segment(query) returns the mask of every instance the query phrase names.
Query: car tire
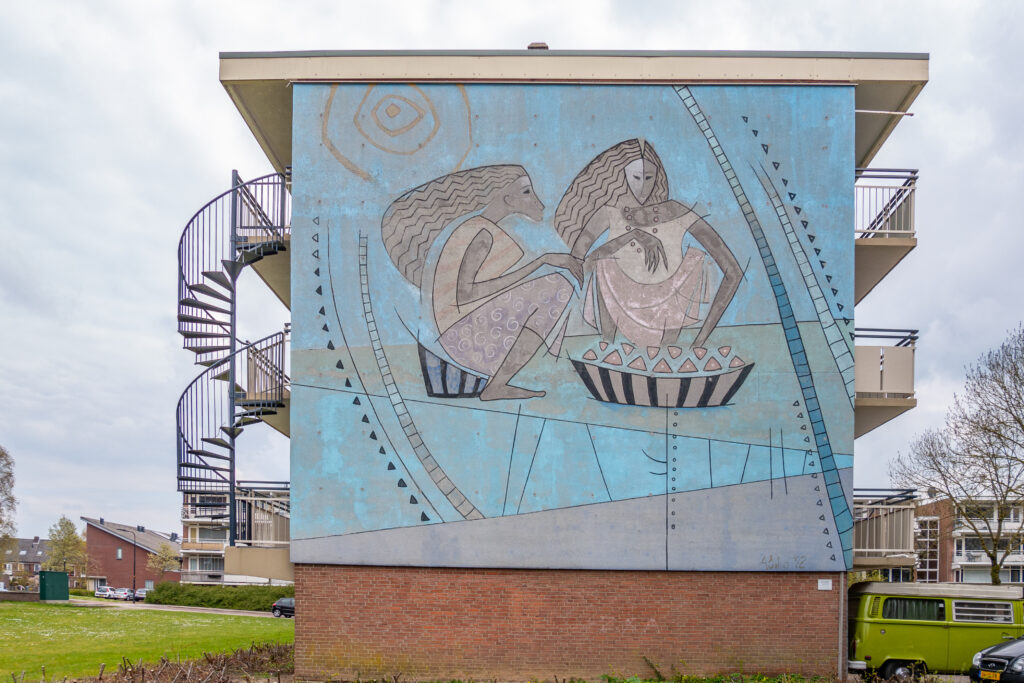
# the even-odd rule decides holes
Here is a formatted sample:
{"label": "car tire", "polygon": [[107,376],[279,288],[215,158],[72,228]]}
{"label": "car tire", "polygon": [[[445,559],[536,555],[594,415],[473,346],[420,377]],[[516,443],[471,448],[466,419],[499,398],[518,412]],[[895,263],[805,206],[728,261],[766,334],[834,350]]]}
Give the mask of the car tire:
{"label": "car tire", "polygon": [[282,616],[282,613],[280,609],[275,607],[272,611],[272,615],[275,617],[279,617],[278,618]]}
{"label": "car tire", "polygon": [[922,676],[924,667],[918,663],[894,660],[888,662],[881,668],[880,673],[881,678],[885,680],[894,680],[900,683],[911,683]]}

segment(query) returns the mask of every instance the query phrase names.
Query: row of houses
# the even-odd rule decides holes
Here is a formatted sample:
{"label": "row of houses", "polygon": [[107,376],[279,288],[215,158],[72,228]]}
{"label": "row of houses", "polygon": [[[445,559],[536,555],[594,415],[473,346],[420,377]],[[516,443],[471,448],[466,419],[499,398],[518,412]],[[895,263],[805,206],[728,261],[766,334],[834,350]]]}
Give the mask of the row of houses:
{"label": "row of houses", "polygon": [[[886,489],[856,489],[854,501],[854,570],[876,572],[876,578],[894,582],[948,582],[985,583],[990,582],[990,562],[983,550],[983,541],[966,521],[955,513],[949,501],[922,496],[912,490]],[[94,590],[102,585],[150,587],[161,581],[212,585],[280,582],[288,579],[227,573],[225,569],[226,528],[221,520],[227,497],[187,493],[182,510],[183,536],[97,518],[83,517],[89,567],[67,567],[73,586]],[[36,586],[39,572],[49,557],[50,540],[38,537],[17,539],[4,550],[0,570],[0,587]],[[1024,583],[1024,543],[1019,543],[1010,552],[1000,575],[1003,583]],[[160,552],[162,544],[171,547],[181,561],[181,571],[154,572],[148,566],[149,558]],[[1012,533],[1024,526],[1024,506],[1012,506],[1006,516]],[[979,507],[974,520],[997,524],[995,505]]]}
{"label": "row of houses", "polygon": [[[152,588],[157,582],[166,581],[210,585],[239,585],[289,582],[290,567],[264,566],[256,575],[225,571],[225,547],[227,543],[227,532],[222,516],[227,496],[196,495],[186,495],[182,513],[182,533],[156,531],[140,525],[123,524],[100,518],[80,517],[85,526],[86,555],[88,559],[85,566],[71,565],[59,568],[68,572],[71,587],[93,590],[101,586]],[[50,557],[50,540],[37,537],[14,539],[0,554],[0,590],[38,588],[38,575]],[[155,571],[149,567],[150,558],[159,554],[165,545],[180,562],[180,568],[164,571]],[[256,501],[256,513],[262,513],[267,504]],[[267,522],[274,523],[274,515],[266,514]]]}
{"label": "row of houses", "polygon": [[[180,556],[181,546],[178,534],[155,531],[140,525],[131,525],[93,518],[81,517],[85,524],[86,562],[80,565],[68,564],[58,568],[69,573],[69,587],[92,590],[105,585],[117,587],[151,588],[157,583],[163,581],[179,582],[180,573],[176,570],[154,571],[149,566],[150,558],[160,553],[165,545],[176,556]],[[3,550],[0,568],[0,590],[33,590],[38,588],[40,571],[50,558],[51,542],[37,536],[31,539],[15,539]]]}

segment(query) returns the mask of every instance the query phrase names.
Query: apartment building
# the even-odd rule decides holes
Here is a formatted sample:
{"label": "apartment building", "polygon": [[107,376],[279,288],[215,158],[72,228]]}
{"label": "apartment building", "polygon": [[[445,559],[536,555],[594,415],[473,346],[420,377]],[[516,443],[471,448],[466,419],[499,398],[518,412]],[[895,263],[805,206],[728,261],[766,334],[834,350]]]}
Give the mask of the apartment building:
{"label": "apartment building", "polygon": [[[216,567],[212,545],[225,546],[225,571],[269,564],[287,544],[297,589],[296,674],[314,679],[405,673],[419,678],[524,678],[540,671],[582,678],[686,663],[688,673],[736,670],[844,674],[846,572],[857,566],[856,518],[852,484],[854,439],[915,406],[913,368],[917,331],[854,327],[854,309],[915,245],[916,170],[871,169],[870,163],[927,81],[927,55],[886,53],[564,52],[540,50],[484,52],[318,52],[221,54],[221,81],[276,173],[233,185],[192,217],[179,245],[179,332],[203,369],[178,406],[178,478],[190,562]],[[250,344],[236,339],[235,292],[239,274],[249,265],[291,311],[285,330]],[[266,422],[291,438],[290,482],[238,482],[247,429]]]}

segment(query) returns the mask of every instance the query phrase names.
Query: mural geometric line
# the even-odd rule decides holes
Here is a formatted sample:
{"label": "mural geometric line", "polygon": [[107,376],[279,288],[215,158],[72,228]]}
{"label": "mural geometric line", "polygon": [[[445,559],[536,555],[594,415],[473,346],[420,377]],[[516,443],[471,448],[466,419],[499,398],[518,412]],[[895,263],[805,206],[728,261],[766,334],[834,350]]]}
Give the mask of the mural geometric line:
{"label": "mural geometric line", "polygon": [[381,343],[372,309],[369,291],[367,260],[367,236],[360,234],[358,250],[360,286],[365,320],[374,354],[386,389],[397,417],[404,426],[404,431],[416,455],[432,480],[460,515],[466,520],[483,519],[484,516],[450,479],[440,465],[433,457],[420,435],[400,393],[392,373]]}
{"label": "mural geometric line", "polygon": [[[848,398],[852,406],[855,398],[854,377],[854,361],[851,353],[833,316],[805,252],[776,189],[763,166],[760,173],[755,169],[764,190],[776,212],[777,217],[787,237],[791,251],[798,265],[813,303],[832,355],[846,387]],[[820,254],[820,249],[815,248],[815,253]]]}
{"label": "mural geometric line", "polygon": [[[396,454],[397,459],[418,490],[423,495],[425,503],[440,517],[439,513],[417,484],[408,468],[402,460],[401,456]],[[330,294],[330,299],[332,302],[336,301],[334,294],[332,282],[328,276],[327,284]],[[349,360],[358,379],[362,385],[362,380],[358,369],[355,365],[350,354]],[[340,332],[341,341],[346,350],[348,350],[348,344],[343,328]],[[372,402],[368,400],[368,409],[374,413],[374,417],[380,419],[377,415],[376,410]],[[336,364],[336,368],[343,370],[345,367],[344,361],[339,359]],[[361,405],[360,395],[356,395],[353,399],[353,405]],[[350,378],[346,377],[345,382],[345,387],[350,388],[354,388]],[[378,440],[374,429],[369,435],[372,440]],[[362,422],[369,423],[370,421],[368,415],[364,414],[362,418]],[[326,311],[324,305],[320,309],[320,314],[326,316]],[[335,348],[332,340],[327,343],[330,350]],[[379,449],[379,454],[386,454],[382,445]],[[316,271],[318,277],[321,277],[319,267]],[[337,320],[337,310],[334,308],[335,319]],[[364,393],[363,396],[369,400],[370,396]],[[301,384],[295,383],[295,386],[310,386]],[[316,236],[316,241],[320,241],[318,232]],[[322,285],[319,292],[323,298]],[[318,224],[320,223],[318,218],[313,221]],[[328,243],[327,248],[329,256],[330,247]],[[328,270],[330,270],[330,261],[328,261]]]}
{"label": "mural geometric line", "polygon": [[738,177],[706,117],[687,86],[675,86],[675,90],[708,144],[731,188],[756,243],[773,290],[788,343],[790,355],[814,429],[817,449],[836,526],[843,543],[843,553],[846,567],[853,567],[852,536],[853,521],[838,473],[838,469],[825,428],[800,332],[782,278],[759,221],[746,196]]}

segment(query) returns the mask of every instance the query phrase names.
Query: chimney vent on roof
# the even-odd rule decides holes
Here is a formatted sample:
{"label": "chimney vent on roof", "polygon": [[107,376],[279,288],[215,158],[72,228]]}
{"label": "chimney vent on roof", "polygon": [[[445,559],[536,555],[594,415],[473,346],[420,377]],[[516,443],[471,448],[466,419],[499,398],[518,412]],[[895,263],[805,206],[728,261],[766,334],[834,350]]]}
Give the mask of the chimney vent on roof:
{"label": "chimney vent on roof", "polygon": [[104,519],[102,516],[99,520],[99,522],[101,526],[104,525]]}
{"label": "chimney vent on roof", "polygon": [[40,540],[40,538],[39,536],[35,536],[33,539],[33,544],[38,544]]}
{"label": "chimney vent on roof", "polygon": [[176,542],[178,538],[178,534],[176,532],[172,532],[169,539],[172,542]]}
{"label": "chimney vent on roof", "polygon": [[145,527],[142,525],[137,525],[137,531],[139,532],[143,532],[145,531]]}
{"label": "chimney vent on roof", "polygon": [[550,48],[546,42],[531,42],[526,49],[531,50],[547,50]]}

